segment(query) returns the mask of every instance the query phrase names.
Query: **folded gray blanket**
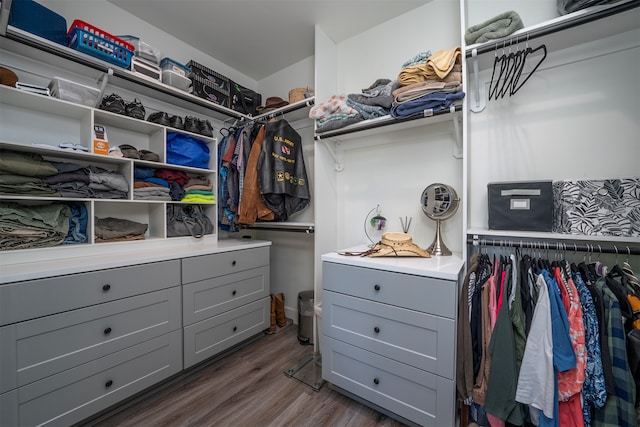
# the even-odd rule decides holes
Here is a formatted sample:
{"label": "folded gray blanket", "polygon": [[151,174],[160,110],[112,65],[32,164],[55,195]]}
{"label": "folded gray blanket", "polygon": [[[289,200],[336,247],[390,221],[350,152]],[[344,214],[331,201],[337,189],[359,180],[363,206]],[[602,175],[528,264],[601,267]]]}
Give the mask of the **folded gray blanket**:
{"label": "folded gray blanket", "polygon": [[513,11],[508,11],[494,17],[480,24],[475,25],[468,28],[465,33],[465,40],[466,44],[482,43],[491,40],[499,39],[507,36],[524,27],[524,25],[519,15]]}

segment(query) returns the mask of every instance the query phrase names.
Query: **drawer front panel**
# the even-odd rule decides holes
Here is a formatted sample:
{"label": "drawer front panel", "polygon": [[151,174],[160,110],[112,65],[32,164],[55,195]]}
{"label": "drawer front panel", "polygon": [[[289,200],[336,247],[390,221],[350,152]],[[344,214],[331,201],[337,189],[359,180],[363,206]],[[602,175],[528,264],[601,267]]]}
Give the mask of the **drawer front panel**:
{"label": "drawer front panel", "polygon": [[4,342],[4,336],[10,337],[3,350],[16,355],[1,361],[2,388],[20,386],[91,361],[95,359],[181,328],[180,287],[175,287],[164,290],[45,317],[0,328],[0,342]]}
{"label": "drawer front panel", "polygon": [[451,380],[440,377],[325,336],[322,345],[323,364],[322,369],[324,379],[372,403],[422,426],[433,427],[454,425],[455,382]]}
{"label": "drawer front panel", "polygon": [[455,373],[455,324],[453,320],[416,311],[383,304],[334,292],[323,291],[323,304],[322,329],[324,333],[336,339],[368,350],[387,357],[453,380]]}
{"label": "drawer front panel", "polygon": [[449,318],[455,320],[457,301],[457,285],[455,281],[451,281],[420,276],[352,266],[327,262],[323,262],[323,289],[411,309]]}
{"label": "drawer front panel", "polygon": [[184,363],[186,368],[213,356],[230,347],[241,342],[246,339],[263,331],[269,327],[270,315],[270,297],[263,299],[189,326],[184,328]]}
{"label": "drawer front panel", "polygon": [[182,261],[182,283],[185,284],[238,272],[263,266],[268,266],[270,262],[268,247],[262,247],[235,251],[224,252],[207,255],[185,258]]}
{"label": "drawer front panel", "polygon": [[167,261],[98,271],[4,285],[0,286],[0,324],[4,325],[114,300],[180,285],[180,260]]}
{"label": "drawer front panel", "polygon": [[265,266],[232,274],[188,284],[183,286],[183,320],[185,326],[239,307],[247,303],[269,296],[270,290],[269,267]]}
{"label": "drawer front panel", "polygon": [[181,331],[177,330],[89,363],[55,375],[18,389],[18,410],[19,424],[24,426],[45,425],[69,425],[82,420],[180,371],[182,367],[181,350]]}

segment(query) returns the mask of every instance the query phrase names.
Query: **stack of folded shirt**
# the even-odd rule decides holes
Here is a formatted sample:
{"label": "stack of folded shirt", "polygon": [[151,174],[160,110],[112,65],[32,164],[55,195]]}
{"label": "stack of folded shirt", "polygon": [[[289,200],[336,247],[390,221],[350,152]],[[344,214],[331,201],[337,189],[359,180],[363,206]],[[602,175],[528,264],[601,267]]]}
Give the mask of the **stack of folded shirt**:
{"label": "stack of folded shirt", "polygon": [[169,183],[163,179],[155,177],[155,170],[150,168],[134,167],[134,199],[139,200],[154,200],[171,201]]}
{"label": "stack of folded shirt", "polygon": [[347,100],[347,105],[355,109],[366,120],[388,115],[393,102],[393,97],[392,92],[398,85],[396,81],[392,81],[388,79],[379,79],[367,88],[361,90],[362,94],[349,94]]}
{"label": "stack of folded shirt", "polygon": [[9,150],[0,150],[0,193],[5,194],[36,196],[43,196],[60,197],[58,193],[43,181],[43,178],[58,174],[58,172],[51,162],[45,161],[41,155],[34,153],[28,153]]}
{"label": "stack of folded shirt", "polygon": [[8,250],[51,247],[62,244],[69,231],[69,219],[71,215],[70,209],[66,204],[58,203],[43,205],[26,206],[16,203],[0,202],[0,250]]}
{"label": "stack of folded shirt", "polygon": [[347,96],[343,95],[332,95],[328,101],[317,104],[310,109],[309,117],[316,120],[316,132],[320,133],[326,131],[338,129],[348,125],[362,121],[365,118],[355,109],[347,104]]}
{"label": "stack of folded shirt", "polygon": [[185,202],[208,203],[215,203],[215,196],[213,190],[213,185],[206,176],[198,176],[189,180],[184,187],[185,194],[181,201]]}
{"label": "stack of folded shirt", "polygon": [[459,103],[465,96],[462,88],[461,57],[460,46],[452,49],[439,51],[429,57],[423,62],[410,64],[402,69],[398,77],[398,81],[402,86],[392,92],[394,99],[390,113],[395,118],[405,118],[430,115],[449,108],[453,104]]}
{"label": "stack of folded shirt", "polygon": [[56,169],[58,173],[54,175],[44,178],[45,183],[65,197],[108,199],[128,199],[129,185],[125,177],[120,172],[110,171],[94,165],[84,166],[72,163],[60,162],[50,162]]}
{"label": "stack of folded shirt", "polygon": [[106,218],[96,218],[95,227],[95,243],[108,242],[126,241],[137,240],[141,240],[145,239],[145,234],[148,228],[148,224],[139,223],[135,221],[110,217]]}

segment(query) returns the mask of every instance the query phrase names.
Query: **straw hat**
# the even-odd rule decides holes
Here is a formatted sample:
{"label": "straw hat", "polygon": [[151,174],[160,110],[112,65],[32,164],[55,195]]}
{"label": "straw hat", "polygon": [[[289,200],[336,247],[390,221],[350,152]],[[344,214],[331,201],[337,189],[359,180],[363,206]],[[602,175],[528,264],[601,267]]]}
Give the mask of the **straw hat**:
{"label": "straw hat", "polygon": [[429,253],[412,242],[412,238],[409,234],[400,232],[387,232],[382,234],[381,241],[375,245],[373,247],[370,254],[367,255],[370,257],[430,257]]}

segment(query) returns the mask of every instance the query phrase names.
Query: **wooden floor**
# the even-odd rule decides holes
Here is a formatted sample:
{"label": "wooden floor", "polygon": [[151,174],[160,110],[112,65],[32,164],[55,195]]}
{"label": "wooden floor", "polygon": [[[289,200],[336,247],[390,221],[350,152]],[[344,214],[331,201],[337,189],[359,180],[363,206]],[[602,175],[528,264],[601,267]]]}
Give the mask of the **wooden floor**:
{"label": "wooden floor", "polygon": [[98,427],[133,426],[137,427],[188,426],[227,426],[240,427],[293,426],[297,427],[312,426],[316,427],[325,426],[372,426],[402,427],[400,423],[336,392],[325,383],[319,391],[315,391],[308,385],[283,373],[313,352],[313,346],[300,345],[297,339],[297,326],[290,323],[273,335],[267,335],[229,355],[175,382],[155,393],[115,413],[111,412],[83,425]]}

